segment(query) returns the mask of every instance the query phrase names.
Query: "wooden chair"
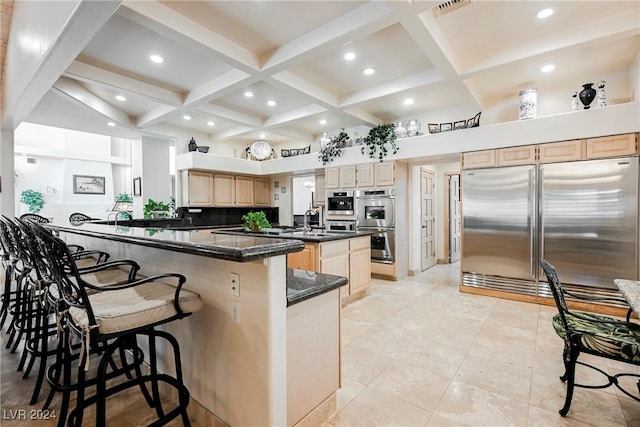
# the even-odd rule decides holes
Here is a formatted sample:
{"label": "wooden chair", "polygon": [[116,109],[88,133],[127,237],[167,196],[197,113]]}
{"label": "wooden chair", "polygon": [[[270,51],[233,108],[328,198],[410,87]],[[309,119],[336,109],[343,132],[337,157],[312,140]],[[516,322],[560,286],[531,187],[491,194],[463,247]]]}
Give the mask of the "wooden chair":
{"label": "wooden chair", "polygon": [[77,212],[73,213],[69,216],[69,222],[73,225],[79,225],[87,221],[89,221],[95,219],[85,214]]}
{"label": "wooden chair", "polygon": [[[571,312],[567,307],[565,295],[569,295],[573,298],[582,298],[564,291],[554,267],[542,258],[541,264],[549,283],[559,313],[553,317],[553,326],[556,332],[564,341],[563,359],[565,367],[565,372],[560,378],[562,382],[567,382],[567,391],[564,405],[559,412],[564,417],[569,411],[575,387],[598,389],[615,385],[626,395],[640,402],[640,397],[624,389],[619,382],[619,378],[627,376],[640,378],[640,375],[629,373],[610,375],[603,370],[578,360],[581,353],[587,353],[592,355],[640,366],[640,325],[626,321],[621,321],[610,317],[584,312]],[[608,382],[602,385],[583,385],[575,382],[575,372],[577,363],[600,372],[607,378]],[[598,299],[590,298],[586,301],[593,302]],[[640,395],[640,380],[637,385]]]}

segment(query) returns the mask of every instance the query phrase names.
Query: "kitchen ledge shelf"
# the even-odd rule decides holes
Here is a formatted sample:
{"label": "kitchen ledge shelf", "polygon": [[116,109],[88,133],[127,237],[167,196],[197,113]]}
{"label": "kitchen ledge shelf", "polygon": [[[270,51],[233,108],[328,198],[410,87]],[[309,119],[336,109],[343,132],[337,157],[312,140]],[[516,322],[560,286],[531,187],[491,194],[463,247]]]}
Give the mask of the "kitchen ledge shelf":
{"label": "kitchen ledge shelf", "polygon": [[[640,132],[640,102],[632,102],[587,110],[583,110],[525,120],[508,122],[436,134],[427,134],[397,140],[399,150],[397,154],[388,156],[386,160],[436,161],[440,159],[457,160],[456,156],[464,152],[519,146],[577,139],[591,138],[619,134]],[[260,162],[211,154],[191,152],[176,156],[176,170],[195,169],[237,173],[238,169],[250,175],[271,175],[285,173],[309,171],[324,167],[318,159],[318,152],[286,158],[279,158]],[[345,148],[343,156],[332,162],[330,166],[338,166],[370,163],[373,161],[360,153],[360,146]]]}

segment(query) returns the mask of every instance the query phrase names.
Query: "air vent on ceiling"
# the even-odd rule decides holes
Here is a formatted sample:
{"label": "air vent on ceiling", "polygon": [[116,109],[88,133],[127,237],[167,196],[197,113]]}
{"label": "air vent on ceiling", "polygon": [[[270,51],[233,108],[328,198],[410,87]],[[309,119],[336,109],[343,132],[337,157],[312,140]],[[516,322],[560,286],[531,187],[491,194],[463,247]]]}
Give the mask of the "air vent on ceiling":
{"label": "air vent on ceiling", "polygon": [[435,11],[437,16],[441,16],[445,14],[453,11],[462,7],[470,4],[472,0],[448,0],[436,6]]}
{"label": "air vent on ceiling", "polygon": [[34,164],[36,163],[36,158],[31,157],[27,157],[27,163]]}

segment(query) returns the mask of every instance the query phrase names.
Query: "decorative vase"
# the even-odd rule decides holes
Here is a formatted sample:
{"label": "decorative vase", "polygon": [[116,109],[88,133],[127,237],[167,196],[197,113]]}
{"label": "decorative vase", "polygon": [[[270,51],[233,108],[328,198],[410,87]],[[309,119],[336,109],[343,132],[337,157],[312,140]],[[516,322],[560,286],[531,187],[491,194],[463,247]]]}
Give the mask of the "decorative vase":
{"label": "decorative vase", "polygon": [[188,151],[192,152],[197,150],[197,145],[195,139],[194,140],[193,136],[189,142],[188,147]]}
{"label": "decorative vase", "polygon": [[331,138],[329,137],[327,132],[324,132],[321,138],[320,139],[320,146],[321,150],[324,150],[328,145],[331,141]]}
{"label": "decorative vase", "polygon": [[597,103],[598,108],[603,107],[607,106],[606,101],[606,94],[604,88],[606,83],[607,82],[603,81],[598,82]]}
{"label": "decorative vase", "polygon": [[592,88],[593,83],[583,84],[583,90],[579,94],[579,98],[583,105],[584,105],[584,109],[590,109],[590,105],[595,98],[596,94],[596,90]]}
{"label": "decorative vase", "polygon": [[520,101],[519,118],[520,120],[525,119],[535,118],[537,113],[537,89],[528,89],[522,91],[519,93]]}
{"label": "decorative vase", "polygon": [[411,137],[416,136],[419,134],[421,127],[421,123],[417,120],[410,120],[407,124],[406,128],[407,132],[407,136]]}
{"label": "decorative vase", "polygon": [[571,112],[578,111],[578,109],[579,105],[577,97],[578,97],[578,92],[574,92],[572,96],[571,107]]}
{"label": "decorative vase", "polygon": [[397,121],[394,129],[394,133],[396,136],[396,138],[405,138],[409,135],[408,134],[407,130],[403,126],[401,121]]}

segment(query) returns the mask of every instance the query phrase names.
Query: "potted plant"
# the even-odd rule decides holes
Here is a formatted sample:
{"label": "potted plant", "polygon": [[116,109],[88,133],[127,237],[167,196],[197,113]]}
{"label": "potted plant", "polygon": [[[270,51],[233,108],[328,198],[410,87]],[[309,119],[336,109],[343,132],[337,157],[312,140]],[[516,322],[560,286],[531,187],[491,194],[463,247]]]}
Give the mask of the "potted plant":
{"label": "potted plant", "polygon": [[330,138],[329,142],[326,143],[326,145],[322,146],[319,153],[319,160],[321,160],[324,165],[331,162],[342,155],[342,149],[346,147],[350,138],[343,128],[338,134]]}
{"label": "potted plant", "polygon": [[243,224],[242,228],[246,231],[250,231],[259,232],[263,228],[270,228],[270,223],[267,219],[264,211],[259,211],[255,212],[251,211],[242,217]]}
{"label": "potted plant", "polygon": [[155,201],[152,199],[148,199],[148,202],[144,206],[143,211],[143,215],[145,219],[152,218],[169,218],[170,214],[170,205],[161,201]]}
{"label": "potted plant", "polygon": [[44,206],[44,202],[43,193],[29,189],[22,192],[20,201],[28,206],[29,212],[34,213],[39,213]]}
{"label": "potted plant", "polygon": [[394,131],[395,127],[393,124],[382,124],[371,129],[368,134],[363,140],[364,145],[361,149],[361,153],[372,159],[377,159],[382,163],[388,152],[387,144],[392,150],[392,154],[396,154],[398,150],[396,143],[396,136]]}

